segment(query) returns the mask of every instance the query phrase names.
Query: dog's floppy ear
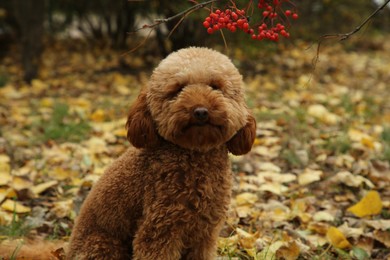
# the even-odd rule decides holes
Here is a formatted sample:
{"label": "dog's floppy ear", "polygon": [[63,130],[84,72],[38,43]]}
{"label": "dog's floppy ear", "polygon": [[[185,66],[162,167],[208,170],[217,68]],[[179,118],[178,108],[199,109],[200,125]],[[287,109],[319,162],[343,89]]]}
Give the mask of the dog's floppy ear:
{"label": "dog's floppy ear", "polygon": [[230,152],[235,155],[242,155],[247,153],[250,151],[256,136],[256,122],[255,118],[251,115],[248,115],[248,117],[246,125],[237,132],[227,143],[227,147]]}
{"label": "dog's floppy ear", "polygon": [[157,146],[159,142],[159,138],[151,115],[147,105],[146,99],[146,95],[145,91],[141,91],[137,99],[130,109],[126,125],[127,133],[127,137],[130,142],[134,147],[139,148],[148,148]]}

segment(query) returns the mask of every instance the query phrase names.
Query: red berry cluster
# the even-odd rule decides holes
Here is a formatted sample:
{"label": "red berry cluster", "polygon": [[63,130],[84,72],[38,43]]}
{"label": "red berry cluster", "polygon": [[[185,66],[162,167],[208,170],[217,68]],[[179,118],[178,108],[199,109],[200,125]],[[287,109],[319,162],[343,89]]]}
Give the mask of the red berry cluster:
{"label": "red berry cluster", "polygon": [[287,26],[284,24],[289,22],[289,18],[298,19],[298,14],[289,9],[284,10],[282,6],[288,4],[293,6],[290,0],[258,0],[257,8],[260,12],[261,22],[255,24],[255,19],[251,19],[251,25],[249,21],[249,16],[246,16],[246,10],[252,10],[256,9],[251,6],[253,2],[249,0],[249,4],[245,10],[237,8],[234,1],[230,0],[229,2],[233,4],[223,11],[219,10],[219,9],[214,12],[212,11],[209,16],[205,18],[203,24],[209,34],[221,29],[225,28],[233,32],[239,29],[251,35],[251,38],[255,40],[260,40],[267,39],[273,41],[278,41],[280,36],[287,38],[290,36]]}
{"label": "red berry cluster", "polygon": [[235,32],[238,28],[244,31],[244,32],[248,32],[249,28],[249,24],[244,10],[240,10],[232,11],[231,9],[227,9],[224,11],[218,10],[211,12],[209,16],[204,20],[203,25],[207,30],[208,33],[211,34],[215,31],[226,28],[232,32]]}

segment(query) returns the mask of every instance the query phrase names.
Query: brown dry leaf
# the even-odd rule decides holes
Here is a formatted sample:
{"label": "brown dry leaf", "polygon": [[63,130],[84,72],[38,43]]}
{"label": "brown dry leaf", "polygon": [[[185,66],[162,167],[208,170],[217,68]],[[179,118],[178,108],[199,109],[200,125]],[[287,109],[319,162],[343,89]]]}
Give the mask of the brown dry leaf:
{"label": "brown dry leaf", "polygon": [[363,227],[355,228],[349,226],[346,222],[337,228],[348,238],[352,238],[357,239],[364,234],[364,229]]}
{"label": "brown dry leaf", "polygon": [[30,208],[25,206],[20,203],[10,199],[7,199],[1,204],[1,208],[8,211],[18,213],[16,214],[23,213],[28,213],[32,210]]}
{"label": "brown dry leaf", "polygon": [[344,235],[340,230],[335,227],[329,227],[326,236],[328,240],[332,245],[333,246],[338,248],[343,249],[351,247],[351,245]]}
{"label": "brown dry leaf", "polygon": [[245,249],[253,249],[255,245],[256,240],[259,236],[259,233],[257,232],[253,234],[251,234],[240,228],[236,228],[236,232],[238,236],[238,241],[241,246]]}
{"label": "brown dry leaf", "polygon": [[252,213],[253,209],[251,206],[247,205],[242,205],[244,206],[239,206],[235,208],[236,213],[239,218],[245,218],[247,217]]}
{"label": "brown dry leaf", "polygon": [[364,224],[365,223],[370,226],[374,228],[375,229],[384,231],[389,230],[390,230],[390,220],[388,219],[381,219],[377,220],[364,220]]}
{"label": "brown dry leaf", "polygon": [[50,210],[59,218],[61,218],[66,217],[71,215],[73,207],[73,199],[69,199],[67,200],[54,202],[53,205],[55,206]]}
{"label": "brown dry leaf", "polygon": [[376,191],[369,191],[358,203],[353,206],[350,207],[346,210],[348,211],[359,217],[363,217],[371,215],[375,215],[380,213],[382,209],[382,202],[379,193]]}
{"label": "brown dry leaf", "polygon": [[287,243],[284,245],[278,250],[277,251],[277,259],[295,260],[296,259],[298,258],[301,252],[301,251],[298,245],[295,241],[290,241],[292,242]]}
{"label": "brown dry leaf", "polygon": [[341,183],[351,187],[360,187],[363,183],[367,185],[369,188],[373,188],[374,186],[374,184],[369,180],[359,175],[355,175],[348,171],[343,171],[339,172],[329,180],[336,183]]}
{"label": "brown dry leaf", "polygon": [[390,232],[388,231],[375,230],[373,236],[375,240],[379,241],[384,244],[387,248],[390,248]]}

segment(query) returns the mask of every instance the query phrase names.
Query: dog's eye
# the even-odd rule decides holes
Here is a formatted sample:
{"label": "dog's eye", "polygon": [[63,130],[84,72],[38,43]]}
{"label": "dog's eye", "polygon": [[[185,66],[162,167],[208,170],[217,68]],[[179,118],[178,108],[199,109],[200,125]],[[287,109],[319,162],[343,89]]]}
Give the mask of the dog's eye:
{"label": "dog's eye", "polygon": [[172,99],[176,97],[181,91],[185,86],[185,84],[177,84],[173,86],[172,87],[167,93],[167,95],[168,99]]}
{"label": "dog's eye", "polygon": [[220,90],[220,86],[218,84],[212,83],[211,82],[210,87],[215,90]]}

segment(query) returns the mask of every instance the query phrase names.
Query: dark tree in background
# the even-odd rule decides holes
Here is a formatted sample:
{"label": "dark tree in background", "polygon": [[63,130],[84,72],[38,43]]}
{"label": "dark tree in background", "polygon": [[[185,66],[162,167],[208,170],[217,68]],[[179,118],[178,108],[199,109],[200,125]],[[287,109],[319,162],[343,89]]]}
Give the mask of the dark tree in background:
{"label": "dark tree in background", "polygon": [[[139,44],[148,33],[148,28],[140,34],[133,32],[147,24],[153,24],[153,19],[171,17],[189,8],[195,4],[185,0],[172,1],[164,0],[148,0],[140,1],[116,0],[0,0],[0,9],[7,12],[6,18],[0,17],[0,47],[9,42],[4,39],[14,39],[13,44],[20,45],[21,62],[24,72],[24,79],[29,82],[38,75],[39,64],[42,51],[44,34],[54,40],[58,33],[63,35],[76,28],[82,35],[85,43],[93,45],[125,50],[130,50]],[[332,33],[345,33],[350,31],[360,24],[365,17],[369,16],[378,5],[370,0],[348,0],[340,1],[318,0],[295,0],[295,5],[300,18],[291,26],[291,40],[300,39],[316,42],[322,35]],[[220,33],[209,36],[202,24],[205,18],[210,12],[206,9],[194,11],[178,24],[180,18],[172,20],[156,28],[155,34],[143,45],[144,53],[148,51],[164,56],[177,49],[195,45],[199,46],[206,45],[210,47],[216,44],[223,44]],[[384,8],[380,15],[371,20],[369,27],[365,32],[380,33],[389,32],[390,8]],[[264,45],[254,46],[259,42],[254,42],[248,37],[228,32],[224,34],[225,39],[231,46],[244,47],[251,45],[260,52]],[[249,0],[235,0],[234,2],[241,8],[248,4]],[[214,5],[223,7],[224,3],[230,1],[215,1]],[[4,31],[11,31],[12,37],[4,37]],[[3,47],[0,51],[0,56],[5,54]],[[173,30],[172,34],[168,33]]]}
{"label": "dark tree in background", "polygon": [[42,53],[43,49],[44,20],[45,16],[45,0],[13,0],[14,5],[15,17],[18,23],[20,35],[21,51],[21,61],[24,72],[24,80],[30,83],[32,79],[37,77],[41,53]]}

